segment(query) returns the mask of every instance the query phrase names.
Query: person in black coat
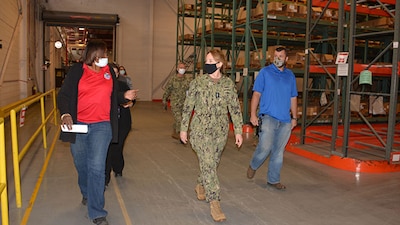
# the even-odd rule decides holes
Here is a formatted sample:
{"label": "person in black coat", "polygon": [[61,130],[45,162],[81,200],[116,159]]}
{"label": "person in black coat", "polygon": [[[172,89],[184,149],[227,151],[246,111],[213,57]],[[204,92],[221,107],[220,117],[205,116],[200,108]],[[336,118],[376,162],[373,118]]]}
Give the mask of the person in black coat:
{"label": "person in black coat", "polygon": [[[125,141],[131,129],[132,122],[130,108],[135,104],[136,100],[128,102],[124,104],[120,104],[118,107],[119,116],[118,117],[118,132],[119,134],[117,143],[110,143],[106,160],[105,185],[108,186],[110,179],[111,171],[113,171],[116,177],[121,177],[124,166],[123,148],[124,148]],[[123,81],[118,79],[119,88],[119,92],[124,92],[130,89],[127,83]],[[120,75],[118,66],[115,64],[113,64],[112,67],[117,77],[117,79]]]}

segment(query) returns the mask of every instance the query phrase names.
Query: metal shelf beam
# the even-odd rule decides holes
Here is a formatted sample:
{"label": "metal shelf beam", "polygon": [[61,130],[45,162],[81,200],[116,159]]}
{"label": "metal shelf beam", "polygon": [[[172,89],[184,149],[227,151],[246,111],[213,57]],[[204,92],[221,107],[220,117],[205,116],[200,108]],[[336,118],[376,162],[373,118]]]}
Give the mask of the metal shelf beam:
{"label": "metal shelf beam", "polygon": [[[317,7],[323,7],[327,6],[329,9],[333,9],[337,10],[344,9],[345,11],[350,12],[352,6],[348,5],[344,5],[344,7],[340,7],[339,3],[326,0],[312,0],[312,6]],[[390,17],[391,15],[386,11],[382,9],[373,9],[366,7],[360,6],[356,6],[356,12],[361,14],[379,16]],[[395,0],[383,0],[380,2],[394,5]],[[355,5],[357,4],[355,3],[351,3]]]}

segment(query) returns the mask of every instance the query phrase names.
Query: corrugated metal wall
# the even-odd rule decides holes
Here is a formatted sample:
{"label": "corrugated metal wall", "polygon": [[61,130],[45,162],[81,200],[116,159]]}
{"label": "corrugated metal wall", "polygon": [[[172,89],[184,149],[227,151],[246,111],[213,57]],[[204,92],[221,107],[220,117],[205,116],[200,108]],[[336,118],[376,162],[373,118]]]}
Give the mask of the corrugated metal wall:
{"label": "corrugated metal wall", "polygon": [[21,84],[19,72],[19,66],[20,50],[20,32],[18,32],[21,27],[21,19],[19,16],[19,7],[16,0],[3,0],[0,9],[0,38],[2,46],[0,50],[0,106],[10,103],[19,99],[20,88]]}
{"label": "corrugated metal wall", "polygon": [[38,21],[34,18],[37,18],[37,10],[35,1],[7,0],[2,0],[2,4],[0,8],[0,38],[2,46],[0,50],[0,107],[32,95],[32,87],[35,83],[37,79],[37,62],[39,62],[37,53],[38,49],[37,41],[38,39],[37,27]]}

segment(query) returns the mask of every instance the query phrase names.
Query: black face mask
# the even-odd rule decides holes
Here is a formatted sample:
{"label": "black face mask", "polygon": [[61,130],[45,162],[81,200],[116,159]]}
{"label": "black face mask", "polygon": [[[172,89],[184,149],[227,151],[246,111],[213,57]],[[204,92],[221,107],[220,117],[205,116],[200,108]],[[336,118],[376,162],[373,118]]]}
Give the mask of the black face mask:
{"label": "black face mask", "polygon": [[204,69],[208,74],[212,74],[213,73],[218,69],[216,65],[217,63],[213,64],[206,64],[204,65]]}

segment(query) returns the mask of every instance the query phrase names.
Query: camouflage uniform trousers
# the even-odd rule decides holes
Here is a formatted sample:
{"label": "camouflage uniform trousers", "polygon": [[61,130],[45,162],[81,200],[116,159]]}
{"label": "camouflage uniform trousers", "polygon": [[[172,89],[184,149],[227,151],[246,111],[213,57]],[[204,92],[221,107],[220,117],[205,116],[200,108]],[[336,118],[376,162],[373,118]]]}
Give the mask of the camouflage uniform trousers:
{"label": "camouflage uniform trousers", "polygon": [[175,103],[171,103],[171,111],[173,115],[174,119],[173,127],[173,131],[174,131],[178,134],[179,134],[181,125],[182,118],[182,114],[183,104],[184,100],[183,99],[182,103],[177,104]]}
{"label": "camouflage uniform trousers", "polygon": [[[199,132],[193,131],[190,132],[190,139],[193,150],[196,152],[199,162],[200,172],[198,176],[197,182],[204,186],[206,194],[206,201],[210,202],[214,200],[220,200],[220,186],[218,177],[217,172],[217,168],[221,159],[221,155],[224,149],[227,142],[228,132],[228,127],[218,125],[214,127],[218,127],[222,128],[221,130],[210,129],[210,126],[204,133],[204,130]],[[209,131],[211,130],[211,133],[207,134],[207,130]]]}

